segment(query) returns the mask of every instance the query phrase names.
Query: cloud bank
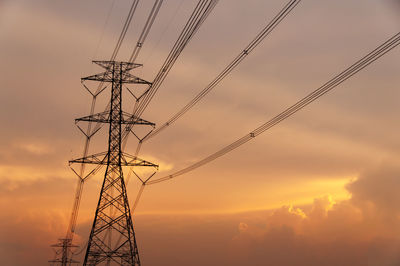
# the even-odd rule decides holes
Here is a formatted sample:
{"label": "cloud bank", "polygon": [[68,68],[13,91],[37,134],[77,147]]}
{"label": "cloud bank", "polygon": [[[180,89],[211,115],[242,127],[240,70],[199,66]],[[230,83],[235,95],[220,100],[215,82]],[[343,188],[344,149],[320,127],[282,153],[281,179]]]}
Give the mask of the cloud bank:
{"label": "cloud bank", "polygon": [[[346,186],[351,195],[350,199],[336,202],[329,196],[316,198],[313,204],[305,206],[285,206],[272,210],[232,214],[164,215],[137,215],[135,223],[140,252],[144,265],[274,265],[280,266],[293,265],[347,265],[351,266],[364,265],[378,266],[400,265],[400,210],[397,204],[399,196],[396,189],[400,184],[400,167],[385,165],[379,168],[360,175],[357,179]],[[47,259],[51,258],[51,251],[48,245],[61,235],[65,226],[65,217],[56,212],[32,211],[25,213],[9,210],[9,218],[1,221],[1,256],[6,265],[43,265]],[[80,225],[77,240],[83,246],[92,221],[88,220]],[[7,192],[7,196],[19,193],[22,188]]]}

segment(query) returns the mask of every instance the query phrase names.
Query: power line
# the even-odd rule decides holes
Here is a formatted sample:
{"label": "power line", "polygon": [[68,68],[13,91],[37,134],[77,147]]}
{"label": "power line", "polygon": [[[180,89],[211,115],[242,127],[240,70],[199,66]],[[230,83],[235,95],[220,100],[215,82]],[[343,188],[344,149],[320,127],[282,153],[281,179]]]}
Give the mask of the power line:
{"label": "power line", "polygon": [[123,28],[121,32],[118,40],[111,57],[110,61],[116,60],[115,59],[118,53],[124,39],[128,30],[134,14],[136,10],[139,0],[133,0],[127,17],[124,24]]}
{"label": "power line", "polygon": [[294,9],[301,0],[290,0],[284,7],[257,35],[230,63],[229,65],[225,67],[221,73],[213,80],[199,93],[187,104],[160,127],[147,136],[143,141],[147,140],[153,137],[176,121],[193,107],[215,87],[233,70],[264,40],[266,36],[270,34],[277,25]]}
{"label": "power line", "polygon": [[[181,110],[165,123],[158,129],[154,131],[141,140],[139,141],[136,152],[136,157],[143,142],[149,139],[154,136],[174,122],[196,104],[203,97],[217,85],[224,78],[254,49],[262,42],[265,38],[297,5],[301,0],[290,0],[284,7],[256,36],[226,68],[202,91],[188,104]],[[145,184],[142,184],[142,188],[136,198],[134,206],[136,207],[141,195],[144,188]],[[130,174],[134,171],[129,171],[127,182],[129,180]]]}
{"label": "power line", "polygon": [[[132,118],[139,117],[144,111],[159,88],[183,50],[195,34],[211,12],[219,0],[199,0],[194,10],[185,25],[173,47],[152,83],[139,99],[139,103],[135,106]],[[124,144],[128,137],[132,127],[132,125],[127,125],[123,135]]]}
{"label": "power line", "polygon": [[155,2],[147,19],[144,27],[140,35],[136,45],[128,61],[133,63],[136,59],[151,28],[158,13],[163,2],[163,0],[155,0]]}
{"label": "power line", "polygon": [[[163,0],[155,0],[155,1],[144,26],[136,44],[135,48],[134,48],[128,61],[132,63],[136,60],[150,31],[153,24],[157,16],[163,2]],[[139,99],[137,99],[134,105],[133,112],[132,111],[133,114],[136,109],[138,104]],[[127,136],[123,141],[122,145],[124,150],[127,142]],[[129,126],[125,129],[130,131],[133,125]],[[110,107],[107,105],[106,110]],[[129,172],[130,176],[131,172]]]}
{"label": "power line", "polygon": [[170,27],[172,23],[175,19],[183,4],[184,0],[180,0],[180,1],[176,7],[172,15],[164,25],[164,26],[161,32],[155,42],[149,53],[142,63],[145,64],[153,54],[154,51],[158,46],[165,35],[165,34]]}
{"label": "power line", "polygon": [[218,1],[219,0],[200,0],[191,16],[185,26],[178,39],[175,43],[172,49],[148,90],[148,91],[141,101],[134,115],[138,117],[142,114],[168,74],[172,67],[183,50],[214,8]]}
{"label": "power line", "polygon": [[189,172],[214,160],[237,148],[288,118],[308,105],[333,89],[384,55],[396,47],[400,44],[400,32],[399,32],[362,58],[342,72],[302,99],[259,127],[218,151],[193,164],[174,173],[148,182],[149,185],[165,181]]}
{"label": "power line", "polygon": [[[163,2],[163,0],[155,0],[154,4],[149,14],[145,24],[139,37],[136,45],[132,52],[130,57],[128,61],[132,63],[136,60],[150,31],[152,26],[159,11]],[[138,104],[139,99],[137,99],[134,105],[133,112],[132,111],[133,114],[136,109]],[[124,150],[127,142],[127,139],[126,137],[123,141],[122,145]],[[128,126],[126,130],[130,131],[133,125],[132,126]],[[107,105],[106,109],[109,107]],[[130,176],[131,172],[129,172]],[[136,155],[134,156],[137,156],[137,152]]]}

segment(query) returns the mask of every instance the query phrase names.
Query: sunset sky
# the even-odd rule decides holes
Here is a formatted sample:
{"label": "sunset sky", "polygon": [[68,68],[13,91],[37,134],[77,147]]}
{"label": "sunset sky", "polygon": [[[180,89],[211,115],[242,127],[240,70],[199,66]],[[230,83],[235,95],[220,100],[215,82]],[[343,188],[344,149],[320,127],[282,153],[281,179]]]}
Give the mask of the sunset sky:
{"label": "sunset sky", "polygon": [[[331,92],[282,123],[228,154],[192,172],[146,188],[134,215],[134,223],[142,265],[270,265],[385,266],[400,265],[400,48],[399,46]],[[109,60],[132,0],[33,0],[2,0],[0,4],[0,124],[0,212],[0,265],[45,265],[54,256],[50,246],[66,234],[77,178],[69,168],[68,160],[82,156],[84,137],[74,125],[74,119],[89,114],[91,97],[81,85],[80,78],[103,71],[90,60]],[[336,75],[395,34],[400,31],[400,0],[303,0],[275,30],[218,86],[197,105],[173,125],[143,145],[140,157],[160,165],[158,178],[181,169],[224,147],[262,124]],[[284,0],[221,0],[185,49],[142,117],[160,126],[205,87],[254,37],[279,11],[288,1]],[[145,65],[132,73],[146,80],[152,81],[197,2],[193,0],[165,0],[137,62]],[[75,243],[82,246],[88,237],[105,168],[102,172],[89,179],[84,188]],[[117,59],[127,61],[153,2],[141,0]],[[93,142],[90,153],[107,150],[107,130],[105,126]],[[132,206],[140,184],[132,179],[128,184],[128,197]],[[126,151],[133,154],[137,145],[132,135]],[[105,108],[105,99],[99,99],[97,112]],[[125,93],[127,106],[133,99]]]}

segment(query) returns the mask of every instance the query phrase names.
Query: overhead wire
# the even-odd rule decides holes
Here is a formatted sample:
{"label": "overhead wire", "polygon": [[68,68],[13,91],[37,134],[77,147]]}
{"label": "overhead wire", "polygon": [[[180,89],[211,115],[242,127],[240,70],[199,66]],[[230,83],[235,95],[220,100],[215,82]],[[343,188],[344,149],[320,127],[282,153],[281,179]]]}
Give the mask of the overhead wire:
{"label": "overhead wire", "polygon": [[[140,117],[161,85],[181,53],[211,12],[219,0],[199,0],[199,1],[193,11],[185,25],[174,45],[152,83],[143,94],[135,108],[132,115],[133,118],[137,118]],[[127,125],[122,137],[125,143],[128,137],[130,132],[133,125]]]}
{"label": "overhead wire", "polygon": [[174,173],[148,182],[148,185],[159,183],[171,179],[189,172],[214,160],[226,154],[251,140],[288,118],[325,94],[332,90],[345,81],[375,61],[396,47],[400,44],[400,32],[396,34],[359,60],[336,76],[306,96],[268,121],[244,136],[214,153],[195,163]]}
{"label": "overhead wire", "polygon": [[147,37],[158,13],[160,9],[163,2],[163,0],[155,0],[154,4],[149,15],[147,19],[144,27],[140,35],[135,47],[132,52],[130,57],[128,61],[131,62],[135,62],[138,55],[142,47],[144,42]]}
{"label": "overhead wire", "polygon": [[111,57],[110,61],[116,60],[115,59],[123,42],[130,25],[134,14],[135,14],[136,9],[139,2],[139,0],[133,0],[127,17],[124,24],[123,28],[121,32],[118,40]]}
{"label": "overhead wire", "polygon": [[[163,0],[155,0],[155,1],[146,21],[146,22],[139,37],[135,47],[133,50],[129,59],[129,62],[133,63],[137,58],[151,29],[154,22],[157,16],[163,2]],[[136,109],[138,104],[139,99],[136,99],[133,110],[133,113]],[[133,125],[129,125],[128,127],[127,125],[125,131],[131,131]],[[125,138],[122,145],[124,150],[127,142],[127,138]],[[109,108],[109,105],[106,107]]]}
{"label": "overhead wire", "polygon": [[[199,0],[191,15],[185,25],[178,38],[157,75],[152,83],[139,101],[136,102],[134,108],[132,116],[134,118],[138,118],[147,106],[155,92],[156,92],[167,75],[180,54],[205,20],[218,2],[218,0]],[[122,138],[123,142],[122,146],[125,147],[133,125],[126,125]],[[142,144],[142,140],[139,140],[135,156],[139,153]],[[126,179],[129,182],[131,174],[133,173],[133,169],[131,168]],[[139,201],[141,193],[136,198],[135,202]],[[151,15],[153,13],[153,9],[150,14]]]}
{"label": "overhead wire", "polygon": [[[83,184],[85,180],[83,177],[85,172],[85,168],[86,168],[85,164],[82,164],[79,170],[78,180],[77,183],[74,200],[73,206],[71,214],[70,220],[67,231],[66,238],[72,240],[75,230],[78,213],[80,204],[81,197],[83,189]],[[92,124],[93,123],[89,122],[87,128],[87,130],[85,136],[85,142],[83,152],[83,157],[86,157],[88,153],[91,140],[91,136],[90,138],[91,132]],[[94,114],[94,110],[96,102],[96,97],[94,97],[93,96],[90,110],[90,114]]]}
{"label": "overhead wire", "polygon": [[144,97],[143,97],[134,113],[134,116],[140,117],[152,99],[166,77],[181,53],[214,8],[218,1],[219,0],[200,0],[197,5],[194,11],[191,15],[183,30],[174,45],[172,49],[164,63],[153,81]]}
{"label": "overhead wire", "polygon": [[161,41],[164,37],[167,31],[170,27],[172,23],[175,19],[178,13],[181,8],[184,1],[185,0],[180,0],[180,1],[176,7],[172,15],[169,19],[164,25],[164,27],[158,37],[147,56],[143,61],[142,63],[145,64],[150,58],[153,54],[154,50],[158,47]]}
{"label": "overhead wire", "polygon": [[[162,5],[163,1],[164,0],[155,0],[155,1],[149,14],[147,18],[144,26],[139,37],[135,47],[134,48],[128,61],[132,63],[136,61],[137,57],[139,54],[150,31],[157,16]],[[128,183],[130,179],[130,177],[133,172],[133,168],[130,168],[130,170],[126,179],[126,183]],[[122,149],[124,150],[127,142],[127,138],[126,137],[122,144]],[[140,149],[140,145],[140,141],[136,150],[135,156],[136,158],[138,154]],[[126,128],[125,131],[130,130],[131,130],[133,125],[131,126]],[[134,111],[138,103],[138,101],[136,101],[134,107]],[[138,197],[140,197],[140,193],[139,192],[137,199],[136,203],[138,201]]]}
{"label": "overhead wire", "polygon": [[153,137],[168,127],[172,124],[192,108],[225,78],[229,74],[261,43],[290,12],[298,5],[301,0],[290,0],[280,11],[256,36],[223,70],[222,72],[218,74],[216,78],[215,78],[199,93],[187,104],[160,127],[155,130],[142,141],[146,141]]}
{"label": "overhead wire", "polygon": [[131,213],[133,214],[135,211],[141,197],[144,189],[145,187],[145,183],[142,183],[141,187],[140,188],[136,198],[132,207],[131,208]]}
{"label": "overhead wire", "polygon": [[[297,5],[301,0],[290,0],[282,9],[256,36],[241,52],[217,77],[186,106],[158,129],[154,131],[141,140],[139,142],[136,151],[136,156],[140,149],[143,142],[158,134],[161,130],[165,128],[175,121],[192,107],[213,88],[225,77],[249,54],[258,46],[265,38]],[[135,201],[135,208],[142,193],[139,193]],[[129,179],[131,172],[129,172],[128,179]]]}
{"label": "overhead wire", "polygon": [[[199,101],[226,76],[249,54],[255,49],[257,45],[261,43],[264,39],[297,5],[301,0],[290,0],[282,9],[256,36],[241,52],[214,80],[187,105],[179,112],[172,118],[168,121],[159,129],[154,131],[139,141],[136,151],[136,155],[137,155],[144,141],[159,133],[159,131],[163,129],[179,118]],[[133,211],[136,206],[142,194],[142,189],[137,196],[134,206]],[[129,172],[127,180],[128,181],[132,172]],[[145,184],[142,184],[143,190]]]}

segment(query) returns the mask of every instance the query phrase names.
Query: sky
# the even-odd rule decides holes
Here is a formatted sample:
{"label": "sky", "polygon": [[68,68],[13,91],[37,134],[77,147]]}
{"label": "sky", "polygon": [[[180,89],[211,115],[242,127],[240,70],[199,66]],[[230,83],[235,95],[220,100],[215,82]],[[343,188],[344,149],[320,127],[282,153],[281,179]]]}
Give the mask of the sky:
{"label": "sky", "polygon": [[[142,265],[350,265],[400,265],[400,193],[400,157],[399,120],[400,48],[396,48],[320,99],[277,126],[228,154],[196,170],[166,182],[146,187],[133,216]],[[74,124],[74,119],[89,114],[91,97],[80,84],[80,78],[102,71],[91,60],[109,60],[132,1],[92,0],[83,1],[43,0],[2,0],[0,4],[0,107],[0,160],[0,256],[3,265],[45,265],[54,254],[50,246],[66,234],[77,178],[68,167],[68,160],[82,156],[84,138]],[[248,133],[329,80],[400,30],[400,2],[396,0],[341,0],[331,1],[303,0],[283,22],[219,85],[197,105],[173,125],[143,145],[140,157],[160,165],[158,177],[172,173],[201,159]],[[274,0],[227,1],[221,0],[185,49],[142,117],[160,125],[188,102],[218,74],[282,8],[286,1]],[[144,65],[133,73],[146,80],[153,80],[197,1],[165,0],[137,62]],[[91,226],[103,176],[101,172],[85,183],[77,226],[76,244],[84,246]],[[116,60],[127,61],[153,2],[141,1]],[[107,129],[103,128],[93,141],[90,152],[106,151]],[[132,206],[139,188],[137,180],[131,179],[128,184],[128,197]],[[126,150],[134,154],[136,143],[132,135]],[[105,108],[106,94],[97,102],[97,112]],[[126,107],[133,100],[126,93]]]}

